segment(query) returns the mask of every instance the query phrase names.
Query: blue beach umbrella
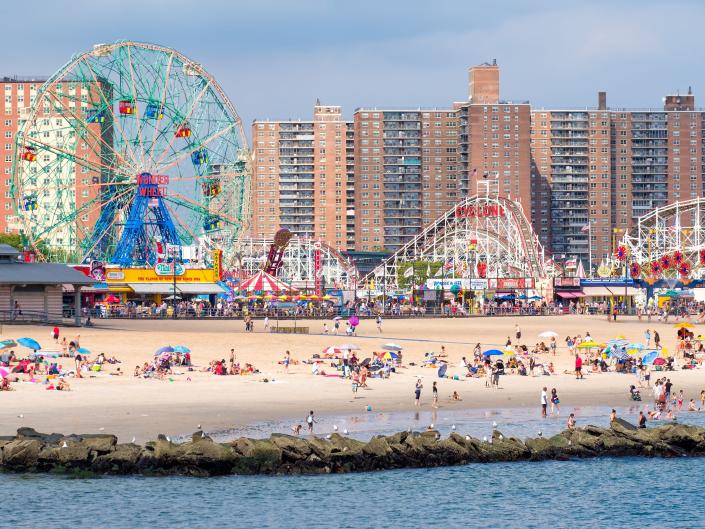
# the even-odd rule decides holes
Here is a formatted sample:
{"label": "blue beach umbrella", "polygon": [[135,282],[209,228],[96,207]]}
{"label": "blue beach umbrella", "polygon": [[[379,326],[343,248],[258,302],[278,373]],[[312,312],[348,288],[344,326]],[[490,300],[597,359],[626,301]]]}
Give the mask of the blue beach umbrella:
{"label": "blue beach umbrella", "polygon": [[446,374],[448,365],[445,363],[438,368],[437,374],[439,378],[444,378]]}
{"label": "blue beach umbrella", "polygon": [[172,353],[175,351],[173,347],[169,346],[165,346],[160,348],[155,352],[155,356],[157,356],[164,353]]}
{"label": "blue beach umbrella", "polygon": [[497,349],[492,349],[484,352],[483,351],[483,356],[489,357],[490,356],[501,356],[505,353]]}
{"label": "blue beach umbrella", "polygon": [[41,349],[41,345],[35,340],[31,338],[23,337],[17,340],[18,344],[19,344],[27,348],[34,350],[39,350]]}
{"label": "blue beach umbrella", "polygon": [[646,365],[648,365],[653,364],[654,360],[658,357],[658,351],[654,350],[653,350],[644,355],[642,359],[642,363]]}
{"label": "blue beach umbrella", "polygon": [[630,357],[627,353],[620,350],[621,351],[615,351],[611,354],[619,361],[625,361]]}
{"label": "blue beach umbrella", "polygon": [[0,341],[0,350],[9,349],[17,346],[18,344],[14,341],[10,339]]}
{"label": "blue beach umbrella", "polygon": [[85,348],[81,347],[79,347],[76,351],[77,353],[85,355],[90,355],[91,353],[91,351]]}
{"label": "blue beach umbrella", "polygon": [[627,350],[636,350],[640,351],[644,349],[645,346],[643,344],[634,342],[636,343],[631,343],[626,346]]}
{"label": "blue beach umbrella", "polygon": [[178,345],[173,347],[173,352],[180,353],[190,353],[191,351],[188,347],[180,345]]}

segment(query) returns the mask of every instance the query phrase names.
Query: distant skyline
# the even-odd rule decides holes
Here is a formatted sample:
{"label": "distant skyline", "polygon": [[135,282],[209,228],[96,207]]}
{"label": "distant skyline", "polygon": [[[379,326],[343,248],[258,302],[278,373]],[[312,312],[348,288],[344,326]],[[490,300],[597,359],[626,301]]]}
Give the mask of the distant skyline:
{"label": "distant skyline", "polygon": [[698,106],[705,106],[705,69],[703,64],[705,4],[694,0],[664,2],[642,0],[571,2],[506,0],[486,3],[444,0],[429,2],[359,0],[355,2],[260,0],[256,2],[217,0],[124,0],[108,5],[86,0],[66,2],[32,0],[2,4],[4,46],[0,47],[0,75],[51,75],[75,54],[88,50],[96,43],[124,40],[148,41],[175,48],[203,66],[217,79],[241,115],[246,131],[253,119],[310,119],[317,97],[323,104],[340,105],[348,119],[357,107],[411,106],[448,107],[452,101],[467,100],[467,67],[496,58],[501,68],[502,99],[531,101],[533,107],[594,107],[599,90],[607,91],[609,107],[661,107],[661,98],[668,93],[685,93],[692,85]]}

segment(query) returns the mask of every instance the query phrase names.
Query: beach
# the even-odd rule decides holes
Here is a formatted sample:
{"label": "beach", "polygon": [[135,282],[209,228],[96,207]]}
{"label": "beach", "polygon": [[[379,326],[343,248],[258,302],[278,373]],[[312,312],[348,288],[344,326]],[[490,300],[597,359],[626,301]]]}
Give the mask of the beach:
{"label": "beach", "polygon": [[[71,391],[47,391],[41,383],[19,382],[12,385],[14,391],[0,393],[0,435],[13,434],[18,427],[29,426],[40,431],[70,433],[115,433],[121,442],[150,440],[160,433],[176,437],[201,429],[211,433],[231,430],[255,423],[289,421],[302,424],[310,409],[319,416],[368,413],[407,411],[414,409],[414,383],[422,376],[421,410],[430,410],[432,381],[438,381],[440,410],[526,408],[526,414],[538,414],[541,387],[558,388],[562,407],[586,405],[625,406],[629,404],[628,386],[636,383],[636,376],[612,373],[588,373],[583,381],[574,379],[574,357],[569,354],[563,338],[589,332],[595,341],[603,342],[620,335],[633,342],[643,342],[645,329],[658,330],[664,346],[673,353],[676,349],[676,332],[673,321],[668,324],[631,318],[609,323],[604,316],[569,315],[540,317],[498,317],[398,319],[383,320],[381,334],[372,320],[362,319],[355,336],[323,334],[323,320],[297,321],[297,326],[309,326],[310,334],[275,334],[263,331],[263,320],[255,320],[255,332],[245,332],[242,320],[98,320],[92,328],[61,328],[61,334],[70,340],[80,333],[80,345],[95,354],[102,352],[108,357],[115,356],[121,361],[90,378],[70,379]],[[557,356],[543,354],[546,362],[554,362],[555,376],[501,376],[499,389],[486,388],[484,379],[465,379],[460,357],[472,358],[472,350],[478,341],[484,349],[503,346],[509,336],[515,344],[515,323],[521,327],[522,343],[530,347],[540,340],[538,334],[551,329],[559,335]],[[402,346],[404,367],[387,379],[368,379],[369,389],[360,389],[354,399],[350,380],[312,375],[310,365],[299,363],[286,370],[279,362],[287,349],[294,360],[304,360],[328,347],[349,343],[359,346],[358,358],[366,358],[390,341]],[[190,347],[195,370],[178,367],[162,381],[133,376],[134,367],[152,359],[157,348],[176,344]],[[261,373],[244,376],[217,376],[199,370],[213,360],[228,359],[233,347],[239,363],[252,363]],[[705,385],[701,369],[663,372],[672,381],[675,392],[683,388],[686,398],[697,398]],[[49,327],[3,326],[1,339],[25,336],[38,340],[45,349],[55,349]],[[445,344],[449,366],[447,375],[459,375],[459,380],[437,378],[436,370],[419,366],[426,352],[438,353]],[[650,392],[643,390],[645,404],[653,402]],[[456,390],[463,400],[454,402],[449,397]],[[59,363],[73,364],[73,359],[59,358]],[[123,376],[111,375],[119,366]],[[700,335],[698,324],[693,331]]]}

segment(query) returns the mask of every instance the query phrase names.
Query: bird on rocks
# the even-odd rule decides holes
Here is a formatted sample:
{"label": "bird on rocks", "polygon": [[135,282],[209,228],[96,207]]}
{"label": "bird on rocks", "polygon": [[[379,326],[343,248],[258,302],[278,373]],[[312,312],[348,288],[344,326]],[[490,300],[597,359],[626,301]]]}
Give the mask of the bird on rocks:
{"label": "bird on rocks", "polygon": [[168,436],[166,436],[166,440],[169,442],[171,442],[171,438]]}
{"label": "bird on rocks", "polygon": [[349,433],[347,429],[344,429],[343,433],[345,434],[343,435],[348,435],[348,433]]}
{"label": "bird on rocks", "polygon": [[468,441],[470,440],[470,436],[468,435],[467,435],[465,436],[465,440],[469,440]]}
{"label": "bird on rocks", "polygon": [[452,430],[456,430],[456,428],[455,424],[452,424],[451,428]]}
{"label": "bird on rocks", "polygon": [[198,431],[199,430],[201,430],[201,426],[199,423],[197,426]]}
{"label": "bird on rocks", "polygon": [[542,437],[542,431],[539,431],[538,433],[538,437]]}
{"label": "bird on rocks", "polygon": [[331,435],[329,433],[327,436],[326,434],[326,439],[331,439]]}
{"label": "bird on rocks", "polygon": [[133,436],[132,440],[130,441],[133,443],[135,443],[136,439],[137,438]]}
{"label": "bird on rocks", "polygon": [[487,436],[483,436],[483,441],[485,442],[489,441],[488,440]]}
{"label": "bird on rocks", "polygon": [[68,446],[65,440],[62,445],[62,448],[67,448]]}
{"label": "bird on rocks", "polygon": [[338,430],[338,426],[337,425],[333,425],[333,430],[336,431]]}
{"label": "bird on rocks", "polygon": [[432,422],[429,427],[430,429],[434,429],[434,425]]}
{"label": "bird on rocks", "polygon": [[205,434],[202,430],[201,435],[202,436],[200,437],[205,438]]}
{"label": "bird on rocks", "polygon": [[497,424],[494,420],[492,424],[493,428],[496,428],[497,426]]}
{"label": "bird on rocks", "polygon": [[503,435],[500,434],[498,438],[500,439],[498,440],[503,440]]}

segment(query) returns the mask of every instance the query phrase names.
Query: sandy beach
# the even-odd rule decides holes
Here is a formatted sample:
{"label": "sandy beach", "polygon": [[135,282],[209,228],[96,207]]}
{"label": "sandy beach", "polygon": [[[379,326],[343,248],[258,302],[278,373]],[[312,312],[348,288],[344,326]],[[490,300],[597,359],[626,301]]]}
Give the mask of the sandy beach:
{"label": "sandy beach", "polygon": [[[645,329],[657,330],[669,351],[676,351],[674,323],[638,321],[634,318],[611,323],[603,316],[579,316],[385,320],[380,334],[373,320],[362,320],[356,337],[324,335],[322,320],[296,322],[311,329],[308,335],[265,334],[261,320],[255,322],[255,333],[245,333],[243,321],[145,321],[97,320],[95,328],[61,328],[70,341],[79,332],[81,346],[122,360],[92,378],[70,379],[71,392],[45,391],[45,385],[27,382],[13,383],[13,391],[0,393],[0,435],[13,434],[19,426],[64,433],[116,433],[122,441],[144,441],[162,433],[172,436],[188,434],[200,427],[207,431],[222,431],[258,422],[288,419],[301,423],[310,408],[318,415],[360,413],[369,405],[377,413],[413,409],[413,390],[417,375],[423,377],[422,410],[431,408],[431,382],[438,381],[441,409],[527,407],[527,413],[537,413],[541,387],[557,388],[563,406],[588,405],[622,406],[628,404],[628,386],[637,382],[635,376],[610,373],[588,374],[583,381],[562,372],[573,369],[574,359],[565,347],[564,336],[589,333],[596,341],[606,341],[620,334],[633,341],[643,342]],[[556,367],[556,376],[524,377],[509,375],[501,377],[501,390],[486,389],[484,379],[438,379],[435,370],[418,366],[402,368],[388,380],[368,379],[369,389],[359,391],[354,400],[349,380],[312,375],[309,364],[292,365],[288,374],[278,362],[287,348],[294,359],[303,360],[331,345],[353,343],[359,346],[358,357],[365,358],[389,341],[403,346],[404,364],[420,362],[427,351],[437,352],[445,344],[449,363],[448,375],[464,374],[458,363],[463,355],[471,359],[474,343],[481,342],[484,348],[503,346],[508,336],[514,341],[514,324],[520,324],[523,343],[531,348],[540,332],[552,330],[560,334],[558,354],[550,359]],[[157,347],[180,344],[191,348],[195,371],[176,367],[174,375],[162,381],[132,377],[134,367],[152,359]],[[198,370],[213,359],[228,359],[230,348],[235,348],[238,362],[254,364],[262,374],[220,377]],[[697,398],[705,385],[701,369],[663,373],[673,381],[675,390],[684,389],[686,398]],[[55,349],[49,327],[3,326],[1,339],[25,336],[37,339],[45,349]],[[463,400],[455,403],[449,399],[456,390]],[[112,376],[119,366],[125,375]],[[651,402],[651,394],[645,391],[645,402]],[[74,360],[61,358],[60,363]]]}

